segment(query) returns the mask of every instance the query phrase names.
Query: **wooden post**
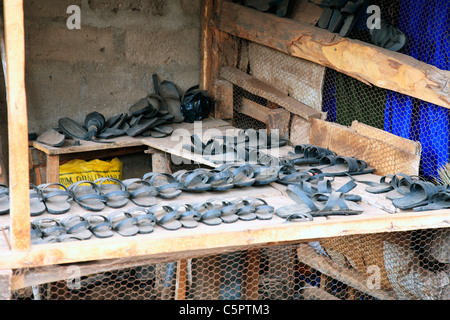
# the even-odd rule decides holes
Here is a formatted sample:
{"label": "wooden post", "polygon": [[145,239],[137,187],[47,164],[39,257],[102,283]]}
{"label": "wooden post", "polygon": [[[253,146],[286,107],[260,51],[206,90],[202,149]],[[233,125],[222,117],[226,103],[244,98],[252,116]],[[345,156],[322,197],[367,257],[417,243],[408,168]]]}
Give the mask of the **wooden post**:
{"label": "wooden post", "polygon": [[4,9],[6,68],[8,119],[9,149],[9,155],[10,171],[9,178],[10,198],[11,240],[12,249],[18,251],[27,251],[30,247],[30,205],[29,188],[28,131],[27,106],[25,86],[25,51],[24,28],[23,0],[16,0],[12,1],[4,1],[3,5]]}

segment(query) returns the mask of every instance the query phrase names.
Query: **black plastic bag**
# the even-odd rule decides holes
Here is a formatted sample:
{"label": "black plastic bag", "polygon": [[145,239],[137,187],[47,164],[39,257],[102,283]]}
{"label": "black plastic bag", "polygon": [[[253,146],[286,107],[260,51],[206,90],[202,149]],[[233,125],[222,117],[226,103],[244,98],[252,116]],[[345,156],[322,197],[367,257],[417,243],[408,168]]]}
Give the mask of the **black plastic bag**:
{"label": "black plastic bag", "polygon": [[208,116],[214,109],[214,103],[213,99],[208,96],[207,91],[199,89],[199,84],[187,90],[182,99],[181,110],[182,113],[185,118],[184,122],[191,123],[196,121],[200,121],[208,117]]}

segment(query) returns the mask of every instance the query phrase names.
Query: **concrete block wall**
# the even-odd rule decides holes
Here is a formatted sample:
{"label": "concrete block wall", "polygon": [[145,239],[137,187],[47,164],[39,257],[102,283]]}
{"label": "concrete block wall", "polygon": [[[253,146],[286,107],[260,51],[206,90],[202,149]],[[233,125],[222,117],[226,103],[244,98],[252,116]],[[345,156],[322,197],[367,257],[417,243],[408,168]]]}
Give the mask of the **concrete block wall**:
{"label": "concrete block wall", "polygon": [[[153,93],[152,73],[158,73],[160,80],[171,80],[177,85],[181,94],[199,82],[200,64],[200,0],[28,0],[24,3],[26,36],[26,82],[29,124],[29,132],[39,134],[51,127],[57,127],[58,118],[69,117],[81,123],[89,112],[97,111],[109,117],[121,112],[126,112],[131,105],[149,93]],[[81,10],[81,29],[68,29],[66,23],[71,14],[66,11],[70,5],[78,5]]]}

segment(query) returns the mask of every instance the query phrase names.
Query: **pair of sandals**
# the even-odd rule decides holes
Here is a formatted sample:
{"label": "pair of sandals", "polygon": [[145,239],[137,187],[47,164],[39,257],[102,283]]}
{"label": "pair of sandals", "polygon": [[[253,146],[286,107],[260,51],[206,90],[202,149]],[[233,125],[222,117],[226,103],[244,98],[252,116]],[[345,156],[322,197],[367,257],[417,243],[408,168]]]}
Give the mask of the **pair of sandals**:
{"label": "pair of sandals", "polygon": [[291,199],[295,201],[296,205],[289,205],[281,207],[276,210],[276,215],[284,219],[286,223],[293,222],[302,222],[313,221],[315,217],[343,216],[356,215],[360,215],[364,210],[354,201],[346,200],[345,195],[346,192],[333,191],[325,193],[307,193],[301,186],[292,184],[287,187],[287,193]]}
{"label": "pair of sandals", "polygon": [[237,136],[217,136],[209,140],[205,143],[195,134],[191,135],[191,145],[183,144],[182,148],[193,153],[202,155],[207,159],[215,163],[239,163],[253,161],[257,161],[262,154],[261,150],[265,150],[284,146],[290,142],[286,139],[283,139],[276,135],[268,134],[263,130],[258,131],[251,129],[240,130]]}
{"label": "pair of sandals", "polygon": [[205,202],[189,204],[180,204],[158,205],[148,209],[157,219],[157,224],[165,229],[173,231],[182,228],[192,229],[196,227],[201,223],[210,226],[217,226],[223,223],[230,224],[238,221],[267,220],[271,220],[275,209],[264,200],[259,198],[249,198],[245,199],[237,199],[232,201],[217,199],[211,199]]}

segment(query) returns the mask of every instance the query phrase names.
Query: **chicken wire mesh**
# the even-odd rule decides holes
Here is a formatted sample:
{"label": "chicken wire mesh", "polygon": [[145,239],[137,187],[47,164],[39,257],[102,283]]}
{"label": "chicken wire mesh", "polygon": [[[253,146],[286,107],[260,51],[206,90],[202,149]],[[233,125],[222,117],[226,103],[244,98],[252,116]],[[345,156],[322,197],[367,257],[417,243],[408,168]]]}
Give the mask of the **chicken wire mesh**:
{"label": "chicken wire mesh", "polygon": [[[17,300],[33,299],[44,300],[173,300],[182,298],[188,300],[371,300],[445,300],[450,299],[449,256],[449,229],[404,232],[393,234],[389,233],[332,238],[308,243],[302,243],[271,247],[254,247],[221,254],[217,254],[174,262],[120,268],[95,274],[81,275],[78,279],[72,277],[13,291],[13,298]],[[71,274],[71,267],[61,266],[60,274]],[[15,271],[17,276],[25,271]]]}

